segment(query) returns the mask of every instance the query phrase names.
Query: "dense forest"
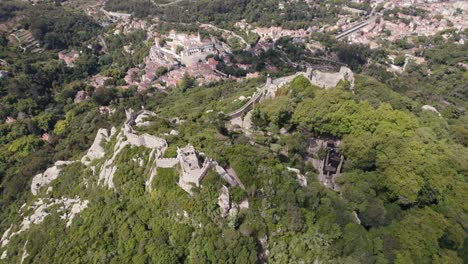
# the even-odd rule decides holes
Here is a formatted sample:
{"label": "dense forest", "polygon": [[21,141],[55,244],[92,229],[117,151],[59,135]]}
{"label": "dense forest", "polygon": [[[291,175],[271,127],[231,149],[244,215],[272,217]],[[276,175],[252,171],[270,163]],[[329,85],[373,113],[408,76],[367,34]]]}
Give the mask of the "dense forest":
{"label": "dense forest", "polygon": [[[366,263],[384,262],[407,263],[461,263],[464,241],[463,201],[467,199],[465,180],[467,150],[450,139],[447,125],[436,114],[427,112],[413,114],[404,109],[398,110],[408,99],[391,91],[389,87],[369,77],[359,77],[355,95],[341,88],[325,91],[310,85],[306,79],[299,77],[289,86],[282,89],[276,99],[262,103],[256,110],[254,122],[259,132],[254,135],[255,146],[243,143],[247,140],[243,134],[226,132],[222,116],[205,113],[206,109],[223,110],[226,104],[209,104],[219,98],[230,98],[235,86],[226,84],[208,89],[199,88],[148,99],[147,106],[157,111],[158,117],[146,131],[161,133],[176,128],[181,134],[168,139],[170,144],[182,146],[188,141],[223,164],[231,164],[246,187],[245,191],[238,189],[237,200],[248,197],[252,206],[228,221],[219,218],[217,206],[217,190],[223,183],[213,174],[208,175],[198,193],[191,198],[176,185],[177,175],[173,170],[160,170],[152,193],[144,192],[144,168],[126,161],[137,153],[144,156],[150,154],[143,148],[128,148],[120,156],[116,178],[117,192],[103,191],[102,187],[84,188],[79,178],[91,178],[81,164],[68,167],[53,185],[55,197],[80,195],[91,201],[91,205],[68,230],[64,227],[45,230],[35,226],[29,233],[28,248],[38,262],[63,261],[74,258],[79,262],[120,262],[124,261],[173,263],[230,262],[235,260],[250,263],[257,259],[258,237],[269,236],[270,263],[279,263],[312,260]],[[342,196],[338,195],[318,183],[313,169],[304,163],[305,147],[303,143],[313,136],[326,134],[343,138],[346,158],[344,173],[339,179]],[[285,166],[294,166],[305,172],[310,183],[307,187],[300,187],[292,175],[285,170]],[[375,85],[392,96],[392,101],[374,98],[373,106],[363,98]],[[180,117],[191,121],[177,127],[164,121],[177,113]],[[43,225],[60,227],[60,218],[51,217]],[[22,248],[19,235],[11,243],[11,247]],[[279,127],[289,127],[287,135],[277,133]],[[182,210],[191,216],[187,219],[176,217]],[[358,212],[361,224],[356,223],[352,211]],[[276,136],[265,137],[262,131],[268,131]],[[92,113],[76,113],[84,118]],[[197,228],[195,223],[201,223],[202,228]]]}
{"label": "dense forest", "polygon": [[203,23],[212,23],[217,25],[221,25],[227,28],[232,28],[235,23],[243,19],[250,23],[255,23],[261,26],[282,26],[286,28],[306,28],[321,21],[325,21],[332,22],[341,11],[340,4],[336,1],[316,1],[316,5],[311,6],[302,1],[298,1],[288,2],[284,4],[284,9],[279,9],[278,6],[281,1],[241,0],[237,1],[217,0],[187,1],[179,1],[173,5],[155,4],[151,1],[141,0],[109,0],[106,4],[106,9],[113,11],[119,11],[131,13],[138,17],[145,17],[149,15],[156,15],[165,22],[190,23],[200,22]]}
{"label": "dense forest", "polygon": [[30,29],[35,39],[39,41],[46,49],[62,49],[71,46],[80,46],[83,42],[88,40],[99,31],[99,25],[89,17],[79,11],[67,10],[61,8],[45,6],[39,6],[32,11],[30,17],[25,22],[25,28]]}
{"label": "dense forest", "polygon": [[[199,86],[192,77],[185,76],[178,87],[161,92],[153,89],[142,91],[134,87],[121,88],[127,70],[142,63],[153,43],[142,30],[116,36],[114,27],[105,28],[81,11],[56,4],[43,3],[33,6],[13,1],[0,2],[0,22],[16,18],[21,27],[28,30],[39,43],[40,53],[25,52],[9,34],[0,31],[0,67],[9,74],[0,79],[0,233],[4,234],[13,223],[21,223],[25,211],[39,199],[48,200],[64,197],[79,197],[90,202],[68,228],[58,212],[59,206],[48,208],[44,221],[15,236],[0,251],[9,253],[0,263],[333,263],[468,263],[467,215],[468,139],[468,74],[463,64],[468,60],[468,44],[454,44],[457,40],[468,36],[467,30],[444,39],[441,33],[418,39],[428,47],[417,52],[427,64],[410,63],[401,74],[386,71],[387,50],[335,41],[331,34],[317,33],[311,37],[323,44],[323,50],[315,53],[288,38],[278,39],[277,48],[256,56],[246,51],[233,50],[231,61],[253,65],[251,71],[259,72],[260,78],[221,81]],[[92,169],[79,162],[64,167],[59,177],[50,184],[52,191],[31,195],[31,179],[59,160],[79,160],[91,145],[99,128],[120,130],[125,120],[125,110],[144,108],[155,113],[148,126],[136,128],[138,132],[164,137],[169,145],[164,157],[175,157],[177,148],[189,144],[224,167],[232,167],[245,187],[230,187],[232,201],[239,203],[247,199],[250,205],[231,217],[221,218],[218,203],[219,191],[226,183],[212,169],[191,196],[178,186],[179,168],[159,168],[149,191],[146,187],[149,169],[134,160],[151,161],[151,152],[148,148],[126,146],[115,158],[115,191],[100,185]],[[337,8],[343,1],[316,1],[332,5],[325,12],[324,5],[307,6],[301,1],[286,3],[283,10],[278,9],[278,1],[183,1],[178,5],[165,5],[167,1],[131,1],[109,0],[106,5],[107,10],[131,12],[139,18],[157,14],[163,21],[158,27],[166,32],[173,23],[209,22],[229,28],[241,19],[264,26],[279,25],[289,28],[302,28],[313,20],[332,19],[343,10]],[[241,96],[250,96],[265,83],[267,75],[274,78],[291,74],[303,68],[289,66],[284,59],[309,63],[323,55],[335,58],[355,71],[355,85],[352,92],[348,81],[341,81],[336,88],[324,89],[314,86],[302,74],[277,91],[275,97],[256,104],[252,113],[252,134],[230,127],[226,114],[242,106]],[[316,138],[340,139],[344,161],[341,175],[336,180],[340,188],[339,193],[324,186],[317,178],[318,172],[310,163],[309,143]],[[117,139],[115,134],[104,143],[105,157],[93,161],[92,166],[98,167],[114,154]],[[58,58],[58,51],[76,49],[81,53],[71,68]],[[89,84],[89,77],[99,73],[112,78],[98,90]],[[217,68],[241,78],[247,72],[221,62]],[[304,187],[289,168],[297,168],[309,183]],[[79,103],[73,100],[78,91],[86,91],[88,98]],[[111,115],[99,113],[99,106],[110,106],[116,111]],[[389,49],[401,49],[416,43],[391,43]],[[426,103],[435,106],[441,114],[421,109]],[[358,4],[353,7],[369,11],[369,5]],[[125,45],[132,45],[133,54],[124,52]],[[194,26],[178,25],[192,32]],[[174,117],[185,122],[173,123]],[[40,139],[46,132],[49,140]]]}

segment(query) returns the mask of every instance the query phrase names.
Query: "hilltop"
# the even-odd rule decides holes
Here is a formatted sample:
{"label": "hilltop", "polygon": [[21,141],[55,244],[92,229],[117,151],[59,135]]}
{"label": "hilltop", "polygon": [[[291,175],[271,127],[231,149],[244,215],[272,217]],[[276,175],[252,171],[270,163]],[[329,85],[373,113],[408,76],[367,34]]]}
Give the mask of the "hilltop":
{"label": "hilltop", "polygon": [[0,263],[387,263],[463,263],[467,261],[467,131],[467,21],[468,6],[462,1],[288,1],[226,0],[176,1],[111,0],[23,1],[8,0],[0,3],[0,214]]}

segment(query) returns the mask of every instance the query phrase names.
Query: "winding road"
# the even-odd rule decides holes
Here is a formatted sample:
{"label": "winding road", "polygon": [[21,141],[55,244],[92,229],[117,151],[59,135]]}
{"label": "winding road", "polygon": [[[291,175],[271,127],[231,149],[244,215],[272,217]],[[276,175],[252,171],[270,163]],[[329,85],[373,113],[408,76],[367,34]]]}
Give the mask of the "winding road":
{"label": "winding road", "polygon": [[154,2],[156,1],[152,0],[151,2],[155,5],[161,7],[163,7],[172,5],[182,2],[187,0],[176,0],[168,3],[162,4],[158,4]]}
{"label": "winding road", "polygon": [[211,24],[207,24],[199,23],[200,27],[205,28],[210,28],[216,30],[221,31],[237,38],[245,45],[245,50],[249,49],[250,48],[250,44],[241,36],[232,31],[225,29],[220,28]]}

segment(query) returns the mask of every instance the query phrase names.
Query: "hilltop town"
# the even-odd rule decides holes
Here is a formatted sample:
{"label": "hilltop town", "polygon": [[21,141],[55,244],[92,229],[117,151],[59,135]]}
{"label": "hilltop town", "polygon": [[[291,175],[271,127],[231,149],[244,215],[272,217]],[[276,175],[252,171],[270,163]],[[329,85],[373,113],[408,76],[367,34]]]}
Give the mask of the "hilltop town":
{"label": "hilltop town", "polygon": [[[423,40],[439,33],[442,38],[461,46],[465,45],[467,21],[464,17],[468,11],[468,4],[462,1],[379,1],[355,1],[340,7],[339,15],[331,22],[321,22],[298,29],[289,29],[282,26],[270,26],[256,25],[243,19],[234,23],[232,28],[226,29],[207,23],[195,23],[197,30],[180,30],[178,26],[168,30],[160,31],[161,20],[157,17],[143,18],[131,13],[108,11],[106,1],[78,4],[87,15],[95,17],[98,23],[108,29],[106,33],[97,37],[94,43],[87,45],[86,49],[93,49],[96,45],[105,53],[109,53],[107,40],[131,38],[137,34],[141,36],[141,43],[136,43],[131,40],[117,48],[126,56],[131,57],[138,53],[145,54],[130,67],[110,68],[87,77],[87,85],[101,91],[109,88],[132,89],[149,96],[156,91],[165,92],[178,88],[186,89],[195,85],[200,87],[233,80],[238,82],[261,78],[278,73],[280,67],[289,67],[290,75],[277,80],[277,84],[267,83],[263,89],[272,95],[282,86],[298,75],[293,73],[307,68],[309,79],[313,85],[323,88],[333,88],[343,81],[354,94],[354,67],[339,59],[339,52],[326,52],[331,49],[320,39],[325,35],[350,44],[362,44],[373,50],[385,50],[386,55],[372,62],[391,73],[403,73],[410,64],[427,65],[427,60],[422,56],[423,50],[432,46]],[[31,31],[5,22],[9,42],[17,44],[23,53],[43,53],[44,49]],[[63,62],[67,68],[73,68],[88,51],[73,49],[64,49],[57,52],[58,60]],[[314,56],[313,60],[296,61],[289,58],[298,54],[287,53],[291,46],[300,45],[305,48],[299,58]],[[82,89],[75,92],[73,102],[79,104],[90,99],[90,92]],[[230,121],[242,127],[251,128],[251,113],[242,112],[242,119]],[[250,111],[254,102],[265,95],[257,93],[248,97],[247,105]],[[116,111],[106,104],[98,107],[101,114],[111,114]],[[1,78],[7,79],[9,75],[7,62],[2,60]],[[276,56],[281,61],[266,60],[259,63],[258,58],[263,56]],[[279,2],[276,9],[282,12],[288,7],[288,2]],[[4,121],[10,125],[17,120],[8,115]],[[436,108],[430,105],[421,107],[440,114]],[[49,142],[49,133],[44,133],[41,137],[45,142]],[[312,1],[306,1],[310,7],[320,7]],[[459,61],[457,65],[466,69],[468,65]],[[76,5],[71,1],[63,5]],[[327,10],[333,8],[326,3]],[[370,58],[362,64],[369,64]],[[274,87],[271,92],[268,87]]]}
{"label": "hilltop town", "polygon": [[[410,61],[418,64],[425,63],[424,57],[419,56],[421,48],[428,47],[419,39],[431,36],[438,32],[447,32],[441,36],[447,39],[464,30],[468,22],[464,18],[468,9],[467,3],[460,1],[396,1],[378,1],[365,2],[357,1],[343,8],[342,12],[331,25],[324,23],[297,30],[274,26],[270,27],[260,27],[250,24],[244,20],[236,22],[232,32],[209,24],[201,24],[198,32],[185,33],[174,30],[161,34],[155,26],[159,20],[142,20],[127,13],[111,12],[104,9],[105,2],[91,6],[86,6],[85,11],[91,15],[102,13],[106,25],[112,21],[113,35],[128,35],[138,31],[143,31],[151,45],[149,53],[138,66],[128,69],[125,76],[125,87],[136,86],[140,92],[151,87],[162,90],[179,86],[184,77],[193,78],[197,84],[202,85],[229,79],[252,78],[259,76],[258,67],[232,58],[232,47],[224,39],[240,41],[245,44],[243,50],[251,52],[256,56],[275,48],[275,42],[282,38],[291,38],[293,43],[304,43],[311,52],[323,52],[326,48],[314,37],[318,34],[333,34],[347,42],[368,45],[371,49],[388,48],[389,43],[397,48],[391,49],[386,61],[389,72],[401,72]],[[60,52],[58,57],[71,67],[73,62],[79,55],[76,50]],[[98,75],[92,85],[96,87],[103,86],[108,77]],[[132,45],[127,45],[122,47],[125,53],[133,54]],[[394,59],[402,55],[406,56],[406,61],[396,63]],[[464,45],[465,37],[457,38],[457,44]],[[245,35],[250,39],[256,39],[255,43],[247,43],[246,39]],[[284,9],[284,3],[279,3],[278,10]],[[242,73],[234,75],[232,69],[237,69],[234,73]],[[224,73],[227,66],[230,70]]]}

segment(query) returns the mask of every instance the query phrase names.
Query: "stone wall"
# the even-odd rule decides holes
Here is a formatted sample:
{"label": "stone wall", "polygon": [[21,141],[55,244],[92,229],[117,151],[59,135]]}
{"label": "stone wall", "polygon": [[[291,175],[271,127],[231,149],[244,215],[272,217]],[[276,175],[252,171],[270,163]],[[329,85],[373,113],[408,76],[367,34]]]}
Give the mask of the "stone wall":
{"label": "stone wall", "polygon": [[211,159],[207,158],[206,158],[204,162],[201,167],[202,168],[189,170],[183,160],[179,159],[182,169],[182,174],[180,175],[179,182],[179,186],[187,192],[191,194],[192,193],[191,191],[192,185],[199,187],[202,180],[204,178],[211,167]]}
{"label": "stone wall", "polygon": [[336,87],[340,80],[344,80],[350,82],[352,91],[354,92],[354,74],[348,67],[341,67],[339,72],[324,72],[308,68],[306,72],[299,72],[293,75],[283,77],[273,80],[269,76],[264,86],[260,88],[254,93],[248,102],[238,109],[228,114],[229,119],[232,120],[239,117],[253,109],[253,105],[266,99],[275,97],[278,90],[285,85],[286,85],[293,81],[298,75],[303,75],[310,80],[313,85],[327,89]]}
{"label": "stone wall", "polygon": [[180,161],[176,158],[163,158],[161,159],[156,159],[156,166],[162,168],[172,168],[176,166],[179,162]]}
{"label": "stone wall", "polygon": [[241,185],[240,181],[238,181],[235,177],[231,175],[222,167],[216,162],[213,162],[212,165],[217,173],[227,182],[232,186],[237,186]]}
{"label": "stone wall", "polygon": [[316,70],[311,71],[309,78],[312,84],[319,87],[323,88],[328,89],[336,87],[338,83],[342,80],[349,81],[351,84],[351,89],[354,89],[354,75],[350,69],[346,67],[341,67],[339,72],[324,72]]}
{"label": "stone wall", "polygon": [[127,139],[128,142],[133,146],[137,146],[137,147],[141,146],[152,149],[156,149],[165,147],[167,144],[165,140],[148,134],[144,134],[140,136],[132,133],[126,133],[125,135]]}
{"label": "stone wall", "polygon": [[[117,168],[115,161],[117,157],[127,145],[140,147],[140,146],[151,149],[150,159],[151,172],[150,179],[145,183],[148,187],[155,176],[157,168],[174,168],[177,164],[181,165],[182,171],[179,180],[179,185],[186,191],[191,193],[192,184],[198,187],[201,183],[202,179],[213,166],[211,158],[206,158],[202,165],[198,163],[198,155],[194,147],[190,145],[183,149],[179,150],[177,158],[164,158],[163,155],[168,146],[166,140],[149,134],[137,135],[133,128],[134,125],[144,122],[145,117],[153,116],[154,113],[143,110],[136,113],[130,109],[125,112],[127,118],[122,129],[118,133],[114,127],[110,132],[106,129],[100,129],[95,138],[93,144],[81,160],[84,165],[89,166],[93,160],[104,158],[106,153],[102,145],[110,141],[110,138],[116,134],[115,143],[111,157],[104,160],[101,167],[91,166],[94,175],[98,176],[98,184],[105,186],[111,189],[115,189],[113,178]],[[58,166],[67,165],[76,161],[65,162],[59,161],[53,167],[49,168],[43,173],[36,175],[33,179],[31,186],[31,191],[35,196],[40,189],[59,177],[61,168]],[[225,171],[222,167],[218,166],[215,169],[221,177],[233,186],[242,185],[236,177]],[[187,157],[183,152],[191,153]],[[139,166],[145,166],[142,162]]]}

